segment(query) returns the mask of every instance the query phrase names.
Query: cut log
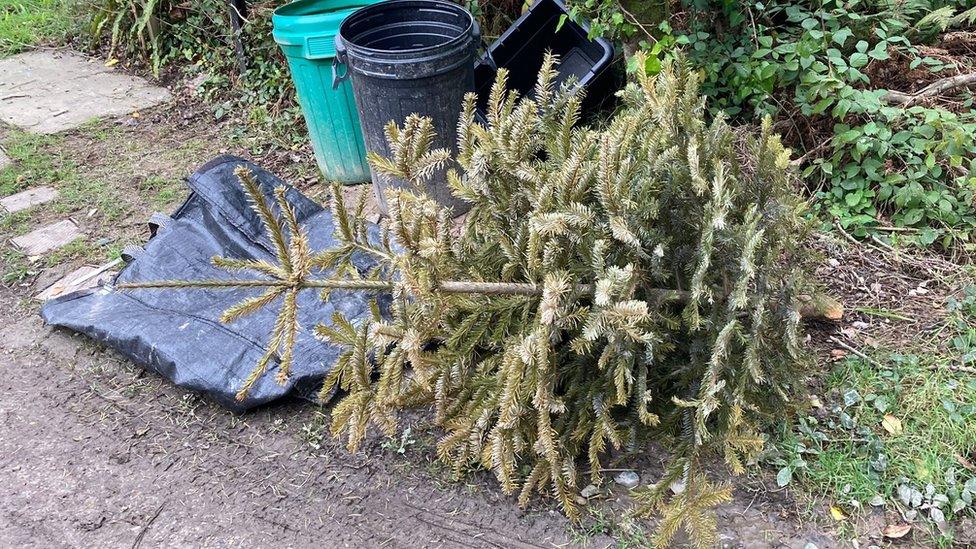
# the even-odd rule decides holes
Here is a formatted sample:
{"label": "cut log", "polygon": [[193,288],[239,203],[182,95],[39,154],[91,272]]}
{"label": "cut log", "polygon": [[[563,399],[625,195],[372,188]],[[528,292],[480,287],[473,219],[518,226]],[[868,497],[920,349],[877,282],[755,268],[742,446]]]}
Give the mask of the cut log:
{"label": "cut log", "polygon": [[842,319],[844,312],[844,307],[842,303],[836,299],[825,294],[816,294],[812,296],[804,295],[800,296],[801,305],[800,312],[801,317],[806,320],[817,320],[838,321]]}

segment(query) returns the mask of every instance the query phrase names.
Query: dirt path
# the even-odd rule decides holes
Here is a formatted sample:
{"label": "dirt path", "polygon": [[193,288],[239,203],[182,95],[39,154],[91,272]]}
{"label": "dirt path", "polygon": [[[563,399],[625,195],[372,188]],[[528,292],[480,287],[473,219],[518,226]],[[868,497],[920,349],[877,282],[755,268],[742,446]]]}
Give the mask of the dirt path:
{"label": "dirt path", "polygon": [[[239,547],[460,547],[521,548],[562,546],[629,547],[648,545],[649,524],[635,525],[622,519],[629,498],[618,488],[592,508],[583,524],[574,527],[547,501],[523,511],[484,473],[454,483],[432,457],[436,435],[419,418],[412,423],[412,438],[402,445],[374,437],[359,454],[351,454],[327,435],[328,411],[302,402],[287,402],[237,417],[80,337],[43,326],[33,294],[60,274],[88,262],[105,260],[104,240],[120,245],[144,238],[142,222],[153,209],[170,209],[186,191],[175,182],[220,151],[248,156],[244,144],[229,138],[207,120],[208,113],[182,105],[72,131],[38,145],[32,159],[48,159],[22,173],[60,185],[62,201],[0,223],[4,274],[15,274],[0,292],[0,547]],[[796,505],[788,496],[772,496],[758,481],[742,481],[734,502],[719,510],[719,529],[724,547],[834,547],[836,542],[813,525],[798,525]],[[31,224],[64,216],[75,218],[86,235],[85,246],[24,266],[7,257],[7,238]],[[298,174],[300,187],[318,192],[306,167],[290,165],[285,176]],[[638,464],[642,479],[653,482],[657,462],[651,455]],[[35,180],[16,181],[17,188],[29,188]],[[12,132],[0,127],[0,139]],[[90,210],[92,199],[102,205]]]}
{"label": "dirt path", "polygon": [[[303,402],[291,402],[237,417],[140,369],[77,336],[45,328],[33,312],[14,305],[18,296],[3,292],[2,370],[0,416],[0,546],[82,547],[162,546],[234,547],[241,546],[307,547],[317,545],[353,547],[476,547],[521,548],[578,545],[605,547],[618,544],[609,535],[573,532],[564,517],[545,506],[523,512],[482,475],[453,485],[429,453],[430,433],[418,432],[419,442],[400,456],[374,439],[360,454],[351,454],[324,434],[322,413]],[[808,542],[830,548],[829,538],[800,530],[771,510],[777,506],[739,491],[740,499],[720,511],[722,536],[729,547],[803,547]]]}
{"label": "dirt path", "polygon": [[0,493],[0,546],[132,546],[141,536],[144,546],[308,546],[327,539],[332,546],[544,547],[568,542],[564,522],[546,512],[523,513],[487,493],[471,498],[462,486],[441,488],[438,481],[414,470],[405,457],[395,458],[375,444],[355,456],[328,440],[317,451],[300,439],[302,428],[316,411],[298,401],[240,417],[225,412],[73,336],[48,330],[33,314],[16,321],[13,315],[4,314],[3,366],[0,449],[3,482]]}

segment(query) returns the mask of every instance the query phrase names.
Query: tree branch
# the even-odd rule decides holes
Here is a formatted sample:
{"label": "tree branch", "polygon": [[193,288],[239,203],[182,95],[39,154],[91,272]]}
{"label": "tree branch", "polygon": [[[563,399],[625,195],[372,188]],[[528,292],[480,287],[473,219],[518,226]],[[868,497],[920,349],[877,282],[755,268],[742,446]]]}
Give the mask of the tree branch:
{"label": "tree branch", "polygon": [[936,96],[949,90],[962,87],[967,87],[976,84],[976,73],[969,73],[945,78],[933,82],[920,90],[912,94],[896,91],[888,91],[881,99],[889,104],[909,107],[921,100],[927,97]]}

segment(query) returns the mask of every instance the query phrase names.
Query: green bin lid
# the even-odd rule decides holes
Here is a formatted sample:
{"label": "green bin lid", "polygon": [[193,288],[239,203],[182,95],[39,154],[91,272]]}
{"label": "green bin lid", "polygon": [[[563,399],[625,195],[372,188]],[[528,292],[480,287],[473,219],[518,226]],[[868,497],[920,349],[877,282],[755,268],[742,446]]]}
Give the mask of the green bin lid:
{"label": "green bin lid", "polygon": [[381,0],[297,0],[274,9],[272,18],[273,36],[277,43],[288,46],[305,46],[305,57],[314,58],[334,55],[334,47],[332,42],[343,20],[358,9],[376,3]]}

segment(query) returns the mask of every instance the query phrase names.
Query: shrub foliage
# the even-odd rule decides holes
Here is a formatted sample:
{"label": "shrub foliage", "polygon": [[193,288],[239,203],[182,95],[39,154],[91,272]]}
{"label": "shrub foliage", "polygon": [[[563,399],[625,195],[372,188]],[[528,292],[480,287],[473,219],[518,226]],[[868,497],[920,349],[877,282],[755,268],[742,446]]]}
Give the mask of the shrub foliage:
{"label": "shrub foliage", "polygon": [[936,246],[958,252],[974,250],[972,231],[976,224],[974,197],[976,158],[976,127],[971,86],[946,87],[938,93],[919,97],[914,94],[944,79],[976,75],[976,59],[972,29],[976,19],[976,8],[969,0],[827,0],[819,3],[794,0],[755,1],[681,0],[639,21],[626,0],[580,0],[571,2],[576,14],[597,17],[595,30],[641,44],[650,54],[644,70],[657,71],[661,60],[681,50],[704,76],[703,91],[710,99],[710,110],[732,116],[737,123],[752,124],[757,117],[771,115],[788,143],[803,155],[806,180],[821,210],[861,237],[883,226],[896,228],[880,233],[918,244]]}

